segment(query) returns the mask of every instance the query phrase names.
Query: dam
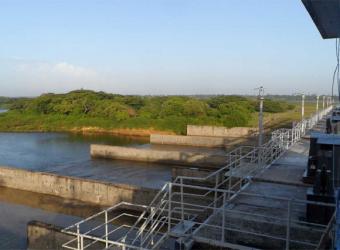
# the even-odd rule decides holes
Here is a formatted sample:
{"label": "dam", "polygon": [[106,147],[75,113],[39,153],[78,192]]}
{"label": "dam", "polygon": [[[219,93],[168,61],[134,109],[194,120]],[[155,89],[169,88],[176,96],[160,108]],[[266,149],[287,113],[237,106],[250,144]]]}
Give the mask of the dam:
{"label": "dam", "polygon": [[[281,129],[273,132],[271,140],[262,148],[254,146],[241,146],[231,150],[227,154],[226,164],[216,170],[211,169],[196,178],[192,173],[201,169],[193,170],[186,176],[180,175],[172,176],[172,182],[166,182],[163,187],[148,198],[142,198],[144,205],[135,200],[112,200],[115,205],[78,222],[63,229],[59,227],[52,229],[51,225],[35,223],[29,225],[29,236],[31,246],[40,247],[44,244],[44,237],[48,238],[51,233],[58,234],[59,244],[75,249],[82,249],[91,245],[98,247],[105,246],[118,246],[150,248],[154,244],[170,250],[173,244],[186,245],[198,249],[209,246],[233,248],[255,247],[296,248],[305,248],[316,247],[327,242],[325,235],[329,226],[310,222],[304,219],[306,205],[315,203],[305,200],[306,189],[311,186],[302,182],[302,177],[307,164],[309,145],[308,140],[309,132],[325,128],[325,119],[321,118],[331,110],[329,108],[298,124],[292,129]],[[133,216],[137,222],[132,221],[130,226],[126,225],[117,227],[112,225],[121,225],[115,220]],[[128,212],[118,213],[126,208],[137,213],[133,215]],[[91,227],[99,233],[94,233],[82,231]],[[32,232],[42,231],[44,236],[38,237]],[[319,205],[334,207],[334,204],[319,204]],[[145,146],[143,150],[154,150]],[[215,154],[219,151],[207,151]],[[104,219],[104,223],[97,224]]]}
{"label": "dam", "polygon": [[[0,242],[0,248],[27,249],[27,233],[26,226],[30,221],[35,220],[51,223],[60,227],[66,227],[70,221],[75,222],[100,210],[115,203],[124,202],[135,202],[147,205],[162,186],[180,172],[191,169],[182,165],[119,160],[112,160],[90,157],[90,146],[94,144],[157,150],[162,150],[166,152],[181,151],[220,155],[225,154],[227,148],[199,148],[187,146],[165,145],[150,144],[148,138],[140,137],[112,136],[96,134],[87,135],[68,133],[0,133],[0,217],[2,222],[0,226],[1,235],[6,235]],[[89,192],[96,196],[88,197]],[[115,201],[113,197],[118,197]]]}
{"label": "dam", "polygon": [[[19,250],[93,250],[102,249],[125,250],[254,250],[258,249],[317,250],[340,249],[340,0],[261,1],[171,1],[80,1],[35,1],[18,3],[7,1],[0,8],[1,38],[0,43],[4,52],[0,59],[0,249]],[[323,39],[335,39],[335,56],[319,42],[304,15],[311,18]]]}
{"label": "dam", "polygon": [[[126,228],[117,235],[132,234],[139,228],[134,219],[155,223],[160,231],[154,234],[161,236],[158,243],[167,245],[188,244],[197,249],[211,245],[218,247],[235,247],[239,245],[264,246],[264,241],[279,248],[284,248],[287,242],[293,246],[311,247],[318,244],[326,228],[318,224],[312,239],[303,237],[287,239],[287,222],[278,218],[288,216],[287,208],[290,201],[294,213],[291,218],[292,227],[288,229],[293,232],[301,230],[293,223],[305,223],[306,230],[310,230],[308,222],[302,221],[306,204],[304,195],[309,186],[301,181],[307,162],[307,154],[309,147],[308,138],[310,131],[324,129],[325,120],[321,119],[330,109],[324,111],[290,129],[281,129],[273,131],[266,148],[261,149],[256,146],[256,136],[240,127],[240,133],[247,133],[242,137],[221,137],[212,133],[205,135],[189,135],[188,139],[183,136],[164,135],[147,138],[140,138],[99,135],[85,135],[61,133],[0,133],[0,154],[2,162],[0,166],[0,209],[5,223],[1,225],[1,233],[7,237],[0,242],[2,248],[39,249],[49,246],[69,246],[75,249],[74,243],[84,244],[73,237],[77,234],[72,226],[84,220],[80,227],[79,235],[86,239],[86,244],[91,244],[96,235],[89,235],[81,229],[92,227],[99,221],[98,215],[107,214],[109,219],[108,226],[112,230],[126,223],[135,228],[130,231]],[[122,245],[121,239],[114,238],[117,234],[111,233],[103,243]],[[159,203],[161,211],[149,217]],[[163,223],[152,216],[163,216]],[[275,226],[268,224],[267,219],[275,221]],[[169,211],[171,206],[171,217],[165,216]],[[224,234],[224,240],[215,240]],[[239,238],[232,237],[236,231]],[[103,247],[97,241],[96,247]],[[94,218],[89,223],[86,218]],[[152,235],[144,231],[148,238]],[[198,136],[198,145],[194,140]],[[191,236],[187,238],[188,229]],[[223,208],[222,204],[230,204]]]}

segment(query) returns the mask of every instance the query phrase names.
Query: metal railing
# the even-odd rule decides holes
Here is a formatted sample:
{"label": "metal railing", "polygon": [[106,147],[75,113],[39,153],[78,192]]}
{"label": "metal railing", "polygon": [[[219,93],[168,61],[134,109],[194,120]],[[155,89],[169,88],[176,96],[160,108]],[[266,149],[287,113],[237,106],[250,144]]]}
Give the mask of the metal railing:
{"label": "metal railing", "polygon": [[[166,183],[147,207],[140,206],[144,210],[139,216],[123,213],[110,219],[108,215],[122,205],[133,205],[126,203],[119,204],[63,230],[63,232],[76,236],[73,240],[63,244],[64,248],[82,250],[90,247],[94,244],[104,244],[106,248],[112,246],[123,249],[156,249],[165,244],[172,237],[187,237],[219,246],[228,246],[237,248],[238,244],[232,242],[227,236],[234,233],[243,234],[248,237],[260,237],[285,243],[284,248],[289,249],[291,245],[302,245],[306,247],[316,247],[319,242],[310,242],[306,239],[297,239],[291,237],[298,234],[291,232],[303,228],[321,233],[318,241],[329,226],[299,220],[295,210],[308,205],[323,206],[327,207],[333,205],[315,202],[245,193],[244,189],[251,183],[251,178],[278,159],[282,154],[304,136],[308,130],[315,126],[320,119],[330,112],[331,106],[309,118],[298,123],[291,129],[279,129],[273,132],[269,141],[260,147],[241,146],[228,153],[226,165],[204,177],[198,177],[178,176],[173,182]],[[246,197],[281,203],[280,211],[271,216],[262,213],[239,211],[231,208]],[[271,224],[281,235],[275,235],[271,232],[257,231],[253,228],[239,228],[227,221],[235,218],[240,220],[252,216],[251,221],[268,225]],[[113,224],[123,217],[134,218],[129,226],[125,223],[114,228]],[[206,236],[200,232],[210,232],[212,239]],[[88,221],[97,221],[93,226],[89,225]],[[104,221],[100,223],[99,216],[104,216]],[[91,228],[89,231],[81,228]],[[178,230],[179,224],[183,229]],[[215,223],[216,218],[220,223]],[[84,241],[89,241],[86,245]],[[215,239],[217,235],[219,239]]]}
{"label": "metal railing", "polygon": [[[322,236],[326,232],[329,225],[301,220],[305,213],[306,206],[311,205],[326,208],[334,208],[334,204],[287,198],[244,192],[238,193],[222,188],[212,190],[218,194],[217,201],[219,206],[215,206],[210,203],[204,204],[201,195],[197,194],[198,189],[204,192],[212,191],[209,188],[189,185],[184,185],[185,190],[191,190],[191,192],[173,192],[173,200],[179,200],[175,198],[185,196],[181,202],[171,201],[173,209],[177,208],[187,213],[191,210],[200,211],[201,215],[206,214],[207,218],[202,217],[195,220],[195,227],[192,234],[188,235],[201,242],[205,241],[218,246],[229,247],[233,244],[233,248],[237,248],[236,238],[238,242],[247,240],[251,237],[258,237],[257,243],[262,242],[266,242],[272,246],[271,248],[298,248],[302,246],[309,249],[317,247]],[[183,187],[183,185],[177,184],[173,184],[173,188],[179,187]],[[232,236],[233,233],[237,233],[237,237]],[[250,207],[245,209],[245,204]],[[252,203],[246,203],[250,201],[251,199]],[[300,230],[300,234],[296,232]]]}

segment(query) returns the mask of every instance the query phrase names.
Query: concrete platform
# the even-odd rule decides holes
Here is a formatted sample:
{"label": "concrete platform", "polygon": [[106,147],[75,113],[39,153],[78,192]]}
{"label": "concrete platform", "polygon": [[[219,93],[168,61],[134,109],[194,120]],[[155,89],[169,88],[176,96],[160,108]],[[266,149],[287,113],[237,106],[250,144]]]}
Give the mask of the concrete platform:
{"label": "concrete platform", "polygon": [[279,159],[257,176],[253,179],[257,181],[269,182],[281,184],[285,184],[297,186],[310,186],[302,182],[302,177],[307,165],[308,160],[309,142],[308,140],[302,140],[295,145],[289,150]]}
{"label": "concrete platform", "polygon": [[127,147],[112,146],[102,145],[91,145],[91,156],[97,158],[116,159],[120,160],[137,161],[168,164],[190,166],[200,167],[215,168],[215,169],[223,166],[228,160],[227,156],[223,155],[212,154],[191,152],[175,151],[156,150],[152,149],[146,149]]}
{"label": "concrete platform", "polygon": [[[200,227],[194,235],[194,239],[199,242],[205,242],[209,240],[215,244],[215,246],[226,247],[240,244],[240,245],[254,248],[283,249],[286,247],[287,225],[287,220],[290,208],[290,247],[298,249],[308,249],[315,248],[321,238],[325,226],[318,225],[312,226],[306,223],[306,202],[300,202],[306,200],[306,195],[308,186],[302,182],[303,173],[307,165],[309,146],[309,140],[302,140],[287,151],[284,155],[270,166],[254,177],[252,182],[234,199],[228,203],[224,205],[225,231],[225,239],[222,241],[222,230],[215,227],[217,225],[221,226],[223,219],[223,212],[220,211],[210,216],[206,221],[206,225]],[[288,200],[292,200],[289,210]]]}

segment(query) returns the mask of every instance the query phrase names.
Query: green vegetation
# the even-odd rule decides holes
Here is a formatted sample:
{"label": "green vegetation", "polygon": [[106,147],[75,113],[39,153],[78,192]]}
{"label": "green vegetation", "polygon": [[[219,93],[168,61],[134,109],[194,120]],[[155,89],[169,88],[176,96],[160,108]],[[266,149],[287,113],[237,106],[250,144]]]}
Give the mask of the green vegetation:
{"label": "green vegetation", "polygon": [[[301,102],[291,102],[290,104],[296,106],[292,109],[290,109],[283,112],[275,113],[276,112],[270,113],[265,113],[264,116],[264,124],[266,131],[284,127],[290,128],[292,124],[293,121],[300,121],[301,119]],[[313,102],[306,102],[305,105],[305,116],[306,118],[312,115],[316,112],[316,103],[315,101]],[[258,114],[254,112],[252,119],[249,123],[249,126],[253,126],[254,127],[258,125]]]}
{"label": "green vegetation", "polygon": [[12,105],[16,103],[24,100],[28,100],[28,98],[17,98],[1,97],[0,95],[0,109],[9,109],[11,106]]}
{"label": "green vegetation", "polygon": [[[150,129],[172,131],[176,133],[184,133],[187,124],[208,125],[214,125],[230,127],[251,125],[252,118],[257,110],[258,103],[255,99],[238,96],[216,96],[202,99],[197,97],[177,96],[125,96],[85,90],[79,90],[64,94],[46,94],[30,99],[18,99],[6,101],[10,111],[0,115],[0,131],[65,131],[77,128],[92,127],[104,129],[127,128]],[[283,112],[294,109],[294,106],[283,101],[265,100],[264,107],[266,112],[274,113]]]}
{"label": "green vegetation", "polygon": [[10,100],[10,98],[5,97],[1,97],[0,95],[0,109],[4,108],[2,109],[4,109],[8,107]]}

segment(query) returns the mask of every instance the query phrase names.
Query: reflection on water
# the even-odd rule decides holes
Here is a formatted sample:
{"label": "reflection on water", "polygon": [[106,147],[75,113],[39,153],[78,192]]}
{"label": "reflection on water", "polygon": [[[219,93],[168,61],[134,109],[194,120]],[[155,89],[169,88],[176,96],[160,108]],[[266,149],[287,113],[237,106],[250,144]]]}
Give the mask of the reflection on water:
{"label": "reflection on water", "polygon": [[90,144],[101,144],[131,146],[142,146],[149,141],[144,138],[110,136],[106,135],[87,135],[63,133],[0,133],[0,165],[10,166],[37,171],[41,171],[86,178],[102,180],[119,183],[125,183],[155,188],[159,188],[167,181],[171,180],[171,169],[167,166],[163,165],[124,161],[117,161],[101,159],[91,159],[90,154]]}
{"label": "reflection on water", "polygon": [[63,199],[56,197],[18,190],[5,188],[0,188],[0,249],[26,249],[26,226],[29,221],[36,220],[42,221],[48,223],[54,224],[61,227],[65,227],[82,219],[81,218],[89,216],[100,211],[102,208],[97,206],[93,206],[72,200]]}
{"label": "reflection on water", "polygon": [[[51,212],[70,215],[75,216],[83,217],[87,217],[104,209],[104,207],[99,205],[86,203],[79,201],[70,199],[60,198],[60,197],[43,194],[10,188],[0,187],[0,202],[5,203],[17,204],[18,205],[25,206],[31,209],[40,209],[45,210]],[[1,228],[2,223],[0,223]]]}

